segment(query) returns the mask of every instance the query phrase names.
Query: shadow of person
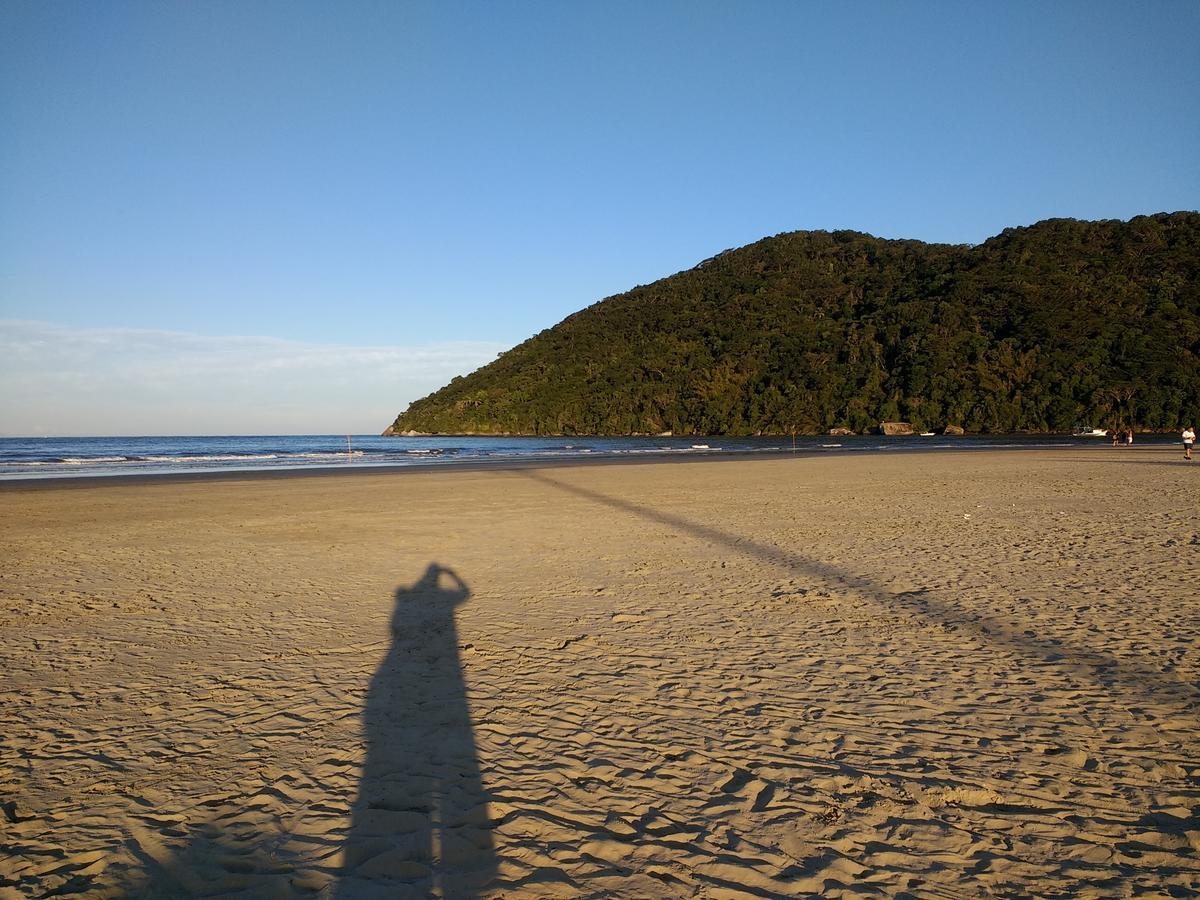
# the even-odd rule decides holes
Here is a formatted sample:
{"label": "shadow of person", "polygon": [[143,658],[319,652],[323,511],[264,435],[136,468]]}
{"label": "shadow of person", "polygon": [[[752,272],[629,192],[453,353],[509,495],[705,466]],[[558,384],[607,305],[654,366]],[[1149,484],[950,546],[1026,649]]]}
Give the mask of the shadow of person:
{"label": "shadow of person", "polygon": [[418,582],[395,592],[391,647],[371,681],[363,717],[366,756],[350,825],[343,849],[343,864],[336,892],[337,898],[416,896],[475,897],[493,876],[496,867],[486,796],[483,790],[458,650],[455,609],[471,596],[467,585],[451,570],[432,562]]}

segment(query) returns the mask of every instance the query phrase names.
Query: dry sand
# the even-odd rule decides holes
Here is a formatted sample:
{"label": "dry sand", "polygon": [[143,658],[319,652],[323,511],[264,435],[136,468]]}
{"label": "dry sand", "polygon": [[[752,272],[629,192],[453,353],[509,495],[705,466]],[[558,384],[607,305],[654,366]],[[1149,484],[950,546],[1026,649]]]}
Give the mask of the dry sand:
{"label": "dry sand", "polygon": [[1200,696],[1197,685],[1200,462],[1185,465],[1178,450],[1096,450],[900,455],[102,485],[1,491],[0,653],[3,667],[0,749],[0,897],[91,891],[96,896],[592,896],[1195,896],[1200,887]]}

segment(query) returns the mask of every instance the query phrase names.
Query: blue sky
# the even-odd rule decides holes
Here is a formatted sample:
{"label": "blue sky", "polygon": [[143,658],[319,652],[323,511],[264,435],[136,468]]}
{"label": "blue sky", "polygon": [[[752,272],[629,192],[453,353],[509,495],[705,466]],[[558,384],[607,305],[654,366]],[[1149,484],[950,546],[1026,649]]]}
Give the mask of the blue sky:
{"label": "blue sky", "polygon": [[[853,228],[888,237],[975,243],[1005,228],[1050,217],[1115,218],[1200,205],[1200,3],[1100,3],[360,2],[52,3],[9,0],[0,15],[0,433],[377,432],[409,401],[600,298],[678,271],[729,247],[793,229]],[[330,360],[342,361],[339,385],[330,385]],[[68,385],[89,385],[85,403]]]}

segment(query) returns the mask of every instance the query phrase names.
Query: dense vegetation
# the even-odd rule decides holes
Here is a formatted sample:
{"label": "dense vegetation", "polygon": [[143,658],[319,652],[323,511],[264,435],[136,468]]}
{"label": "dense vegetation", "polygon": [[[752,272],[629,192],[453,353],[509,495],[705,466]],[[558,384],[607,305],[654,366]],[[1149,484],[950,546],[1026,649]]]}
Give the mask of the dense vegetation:
{"label": "dense vegetation", "polygon": [[1066,431],[1080,425],[1171,430],[1200,416],[1200,213],[1185,212],[1114,221],[1047,220],[1031,227],[1010,229],[976,247],[880,239],[852,231],[786,233],[720,254],[695,268],[596,303],[537,335],[475,372],[414,403],[395,420],[392,430],[451,433],[602,434],[673,432],[677,434],[820,433],[837,426],[863,431],[885,420],[908,420],[921,430],[955,423],[975,432]]}

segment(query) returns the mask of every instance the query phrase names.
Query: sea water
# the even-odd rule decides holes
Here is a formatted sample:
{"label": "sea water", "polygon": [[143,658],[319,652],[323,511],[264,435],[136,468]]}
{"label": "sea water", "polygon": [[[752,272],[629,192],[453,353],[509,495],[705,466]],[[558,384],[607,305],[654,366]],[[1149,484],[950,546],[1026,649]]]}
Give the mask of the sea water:
{"label": "sea water", "polygon": [[[1108,440],[1062,436],[881,437],[877,436],[809,437],[785,437],[476,437],[447,436],[383,437],[372,435],[291,435],[283,436],[105,437],[0,438],[0,480],[16,479],[327,468],[332,469],[496,464],[524,460],[537,461],[636,458],[701,458],[746,454],[810,454],[957,449],[984,449],[1054,447],[1108,447]],[[1173,436],[1138,436],[1138,446],[1175,440]]]}

